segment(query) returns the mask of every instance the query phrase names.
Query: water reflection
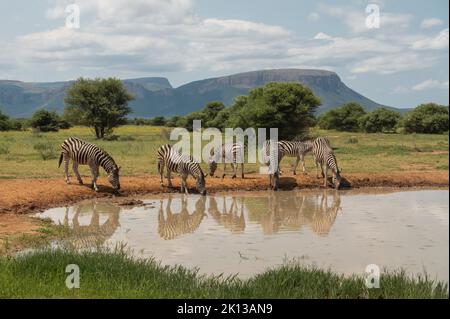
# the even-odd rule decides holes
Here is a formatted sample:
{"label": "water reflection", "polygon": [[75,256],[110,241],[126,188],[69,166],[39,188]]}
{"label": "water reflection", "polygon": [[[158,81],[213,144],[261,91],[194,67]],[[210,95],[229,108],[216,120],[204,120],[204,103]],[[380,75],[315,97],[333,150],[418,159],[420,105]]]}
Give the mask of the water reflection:
{"label": "water reflection", "polygon": [[217,201],[215,197],[210,197],[209,203],[209,207],[208,211],[218,225],[220,225],[227,229],[232,233],[236,234],[244,232],[246,225],[244,214],[244,201],[241,197],[238,204],[238,197],[231,197],[231,204],[229,209],[227,209],[227,197],[223,196],[221,199],[222,203],[222,208],[219,210]]}
{"label": "water reflection", "polygon": [[[69,242],[71,246],[79,249],[100,246],[114,234],[120,225],[119,219],[121,210],[119,206],[103,202],[101,203],[94,202],[77,205],[73,207],[73,211],[67,206],[65,210],[63,225],[69,227],[71,226],[72,230],[75,235]],[[106,221],[101,222],[101,217],[105,217]],[[86,224],[86,218],[88,221]]]}
{"label": "water reflection", "polygon": [[171,240],[181,235],[195,232],[200,225],[205,215],[206,198],[203,196],[198,199],[195,204],[195,209],[191,215],[188,209],[188,199],[186,195],[182,195],[181,202],[181,209],[179,213],[173,214],[171,205],[172,207],[173,196],[170,195],[167,201],[166,207],[164,211],[163,199],[160,202],[160,207],[158,217],[158,232],[161,238],[167,240]]}

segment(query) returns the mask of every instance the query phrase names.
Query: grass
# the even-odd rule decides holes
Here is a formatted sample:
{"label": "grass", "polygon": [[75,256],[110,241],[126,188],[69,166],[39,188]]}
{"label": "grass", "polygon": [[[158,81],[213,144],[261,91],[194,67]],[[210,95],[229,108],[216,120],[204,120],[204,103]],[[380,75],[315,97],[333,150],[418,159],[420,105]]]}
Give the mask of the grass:
{"label": "grass", "polygon": [[[116,161],[122,168],[122,174],[130,176],[156,173],[156,150],[162,144],[169,142],[168,137],[170,132],[168,128],[145,126],[122,126],[114,131],[116,137],[111,140],[96,140],[93,133],[89,128],[77,127],[57,132],[44,133],[20,132],[0,132],[0,179],[23,178],[40,178],[61,177],[63,173],[62,169],[57,167],[57,157],[59,157],[59,147],[63,140],[70,136],[75,136],[97,144],[113,156]],[[310,133],[315,136],[325,136],[329,138],[334,146],[338,162],[344,173],[362,173],[400,171],[441,170],[448,170],[448,150],[449,144],[448,135],[402,134],[378,134],[352,133],[318,130],[314,130]],[[306,161],[308,171],[314,170],[315,167],[311,156],[307,156]],[[245,166],[247,172],[257,172],[259,167],[255,164],[249,164]],[[294,159],[288,158],[283,160],[282,165],[286,167],[294,164]],[[81,165],[80,170],[82,175],[90,176],[89,169]]]}
{"label": "grass", "polygon": [[[447,283],[433,281],[426,277],[409,277],[402,271],[381,273],[379,289],[367,289],[361,276],[346,277],[327,271],[291,263],[275,269],[268,270],[247,280],[241,280],[234,277],[225,278],[199,275],[196,270],[190,270],[180,266],[171,267],[162,265],[154,260],[143,260],[133,259],[121,250],[112,251],[78,252],[56,249],[58,250],[43,250],[12,258],[0,257],[0,298],[448,298],[448,288]],[[77,264],[80,270],[80,289],[68,289],[65,285],[66,276],[65,269],[68,264]]]}

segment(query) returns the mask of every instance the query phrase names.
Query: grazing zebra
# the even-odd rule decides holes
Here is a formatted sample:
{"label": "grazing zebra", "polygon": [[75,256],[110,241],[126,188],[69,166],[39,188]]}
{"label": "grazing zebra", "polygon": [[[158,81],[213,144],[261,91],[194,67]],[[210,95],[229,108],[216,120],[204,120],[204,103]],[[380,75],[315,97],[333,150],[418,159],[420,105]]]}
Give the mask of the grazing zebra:
{"label": "grazing zebra", "polygon": [[328,178],[327,180],[328,169],[331,169],[332,173],[332,181],[335,188],[339,189],[341,181],[340,171],[338,167],[336,158],[331,147],[329,140],[323,137],[319,137],[314,140],[313,145],[313,152],[315,159],[317,171],[317,178],[319,178],[318,171],[319,164],[320,165],[322,176],[324,180],[324,187],[328,187]]}
{"label": "grazing zebra", "polygon": [[293,174],[296,175],[296,170],[300,160],[302,164],[303,173],[306,174],[306,171],[304,157],[306,153],[311,151],[313,146],[313,141],[285,141],[283,140],[278,142],[279,147],[279,151],[281,154],[281,158],[286,156],[291,157],[296,157],[296,162],[293,170]]}
{"label": "grazing zebra", "polygon": [[180,174],[182,180],[181,183],[181,192],[188,194],[187,181],[188,175],[191,175],[196,181],[197,190],[203,195],[206,195],[205,182],[205,176],[199,164],[190,156],[185,154],[181,154],[179,151],[168,144],[160,146],[157,152],[158,170],[160,177],[161,186],[163,186],[163,179],[164,167],[167,168],[168,187],[172,187],[171,178],[171,173],[176,172]]}
{"label": "grazing zebra", "polygon": [[99,169],[100,165],[107,172],[109,181],[115,190],[119,190],[120,188],[119,175],[120,167],[118,167],[112,157],[106,152],[97,146],[74,137],[67,138],[61,146],[61,153],[58,166],[59,168],[64,159],[64,166],[66,178],[66,183],[70,184],[68,171],[69,161],[73,160],[73,170],[80,184],[84,184],[78,171],[78,165],[89,165],[90,167],[92,178],[91,187],[96,191],[98,191],[98,187],[96,182],[99,175]]}
{"label": "grazing zebra", "polygon": [[272,145],[272,140],[267,140],[264,145],[262,154],[264,163],[269,166],[269,185],[270,189],[274,190],[278,190],[279,184],[279,178],[281,174],[279,164],[282,159],[283,155],[280,151],[280,148],[278,142],[276,145]]}
{"label": "grazing zebra", "polygon": [[226,167],[227,163],[231,163],[231,166],[233,170],[233,174],[232,179],[236,178],[238,162],[241,164],[241,178],[244,179],[244,145],[241,143],[229,143],[227,144],[223,144],[219,146],[212,150],[212,154],[209,160],[209,175],[212,177],[216,171],[218,166],[217,163],[222,162],[224,166],[222,178],[224,178],[226,174]]}

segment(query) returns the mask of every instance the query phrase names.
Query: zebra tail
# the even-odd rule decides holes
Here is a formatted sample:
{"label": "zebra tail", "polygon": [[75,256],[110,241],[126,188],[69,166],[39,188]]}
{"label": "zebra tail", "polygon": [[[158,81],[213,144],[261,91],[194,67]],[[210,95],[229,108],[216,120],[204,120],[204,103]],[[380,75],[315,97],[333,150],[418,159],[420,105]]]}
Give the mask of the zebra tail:
{"label": "zebra tail", "polygon": [[59,168],[62,162],[63,158],[63,154],[62,151],[59,158],[58,167]]}

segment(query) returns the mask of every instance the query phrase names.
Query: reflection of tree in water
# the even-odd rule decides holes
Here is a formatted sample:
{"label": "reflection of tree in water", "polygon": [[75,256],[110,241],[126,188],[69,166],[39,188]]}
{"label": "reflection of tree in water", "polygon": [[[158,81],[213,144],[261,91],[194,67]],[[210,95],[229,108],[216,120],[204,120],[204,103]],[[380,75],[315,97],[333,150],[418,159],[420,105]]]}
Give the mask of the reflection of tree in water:
{"label": "reflection of tree in water", "polygon": [[183,195],[181,201],[181,211],[177,214],[173,214],[171,209],[172,201],[172,196],[170,195],[167,201],[166,210],[166,217],[164,216],[163,201],[160,201],[160,208],[158,218],[158,232],[161,238],[168,240],[174,239],[178,236],[189,233],[192,233],[196,231],[200,225],[205,215],[205,205],[206,201],[205,196],[201,196],[197,201],[195,205],[195,211],[190,215],[187,206],[187,196]]}
{"label": "reflection of tree in water", "polygon": [[[95,203],[91,204],[79,205],[74,207],[75,214],[72,218],[72,229],[75,236],[69,240],[70,245],[78,249],[82,248],[97,247],[101,246],[107,239],[111,237],[120,225],[119,220],[120,210],[121,210],[119,206],[113,204],[101,203]],[[80,225],[80,217],[89,216],[90,214],[90,223],[86,225]],[[64,226],[69,226],[69,208],[66,208],[64,222]],[[102,224],[100,224],[100,214],[107,216],[107,220]]]}
{"label": "reflection of tree in water", "polygon": [[229,230],[233,233],[243,233],[245,229],[246,223],[245,225],[244,208],[244,203],[242,197],[240,200],[240,205],[238,205],[236,197],[232,197],[232,202],[229,210],[227,209],[226,196],[222,198],[223,203],[221,212],[218,208],[217,200],[213,197],[210,197],[209,206],[209,213],[218,224]]}
{"label": "reflection of tree in water", "polygon": [[338,192],[333,191],[333,201],[329,207],[328,202],[328,198],[329,192],[326,189],[322,194],[318,195],[306,194],[299,194],[288,192],[272,192],[266,197],[260,197],[250,198],[246,203],[250,219],[261,223],[264,234],[273,234],[278,232],[282,229],[299,230],[307,224],[313,232],[321,236],[326,236],[330,231],[334,223],[341,204],[340,197]]}

